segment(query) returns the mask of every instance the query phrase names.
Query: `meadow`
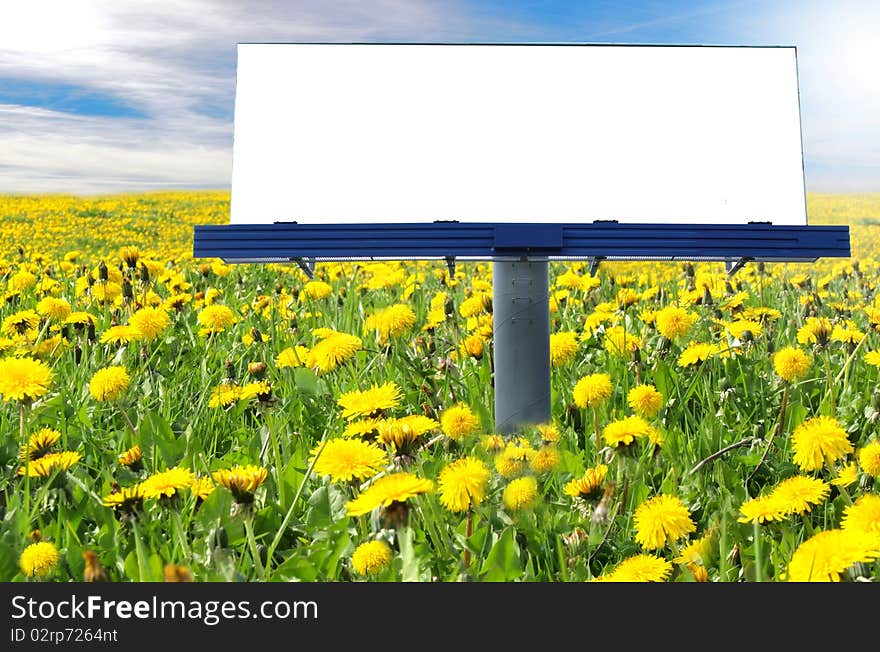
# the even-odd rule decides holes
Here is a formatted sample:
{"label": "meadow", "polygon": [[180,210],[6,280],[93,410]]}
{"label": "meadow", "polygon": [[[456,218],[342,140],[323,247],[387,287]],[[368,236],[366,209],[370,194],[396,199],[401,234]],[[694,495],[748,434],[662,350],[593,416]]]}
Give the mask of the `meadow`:
{"label": "meadow", "polygon": [[850,223],[853,257],[806,264],[749,264],[729,279],[720,263],[603,263],[593,276],[583,262],[551,265],[552,420],[507,436],[493,431],[491,263],[460,264],[452,277],[443,262],[320,263],[312,280],[294,264],[236,265],[192,258],[192,225],[228,222],[229,194],[206,191],[98,197],[0,195],[0,581],[652,581],[656,582],[873,581],[880,579],[880,195],[808,195],[809,223]]}

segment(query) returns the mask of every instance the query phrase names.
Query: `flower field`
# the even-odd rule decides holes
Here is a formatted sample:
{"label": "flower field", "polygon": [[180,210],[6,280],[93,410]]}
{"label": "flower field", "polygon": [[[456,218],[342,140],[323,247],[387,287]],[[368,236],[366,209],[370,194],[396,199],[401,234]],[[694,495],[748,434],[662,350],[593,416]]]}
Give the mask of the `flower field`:
{"label": "flower field", "polygon": [[551,264],[552,420],[507,436],[493,431],[491,263],[460,264],[451,278],[444,262],[321,263],[312,281],[294,265],[234,265],[191,258],[193,224],[228,222],[228,192],[189,192],[104,197],[0,196],[0,580],[5,581],[815,581],[877,581],[880,570],[880,195],[809,195],[810,223],[850,223],[854,258],[821,260],[815,264],[750,264],[728,279],[720,263],[603,263],[593,277],[583,263]]}

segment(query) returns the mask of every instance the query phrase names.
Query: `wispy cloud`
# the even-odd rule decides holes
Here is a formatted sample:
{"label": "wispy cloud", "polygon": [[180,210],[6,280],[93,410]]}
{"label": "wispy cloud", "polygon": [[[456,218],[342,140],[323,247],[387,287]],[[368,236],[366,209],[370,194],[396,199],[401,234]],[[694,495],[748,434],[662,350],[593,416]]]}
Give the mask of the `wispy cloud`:
{"label": "wispy cloud", "polygon": [[[227,187],[230,180],[236,44],[240,42],[341,41],[367,41],[439,34],[447,27],[444,11],[433,3],[416,0],[382,0],[375,2],[308,0],[298,2],[268,1],[249,2],[190,0],[51,2],[4,3],[0,11],[0,83],[7,91],[0,98],[0,146],[0,192],[107,192],[165,187]],[[71,94],[98,94],[131,109],[142,118],[80,115],[89,111],[70,111]],[[28,99],[13,89],[41,84],[59,92],[33,92]]]}

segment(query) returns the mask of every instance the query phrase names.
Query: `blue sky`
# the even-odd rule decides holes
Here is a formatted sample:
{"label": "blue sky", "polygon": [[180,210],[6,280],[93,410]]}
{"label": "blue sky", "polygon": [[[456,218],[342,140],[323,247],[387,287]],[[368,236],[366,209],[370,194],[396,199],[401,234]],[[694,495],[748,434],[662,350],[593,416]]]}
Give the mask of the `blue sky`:
{"label": "blue sky", "polygon": [[831,192],[880,191],[880,4],[879,0],[656,0],[559,2],[510,0],[252,0],[12,0],[0,4],[0,192],[50,192],[99,193],[176,188],[229,188],[231,172],[236,43],[308,41],[345,42],[556,42],[750,45],[796,45],[798,52],[807,191]]}

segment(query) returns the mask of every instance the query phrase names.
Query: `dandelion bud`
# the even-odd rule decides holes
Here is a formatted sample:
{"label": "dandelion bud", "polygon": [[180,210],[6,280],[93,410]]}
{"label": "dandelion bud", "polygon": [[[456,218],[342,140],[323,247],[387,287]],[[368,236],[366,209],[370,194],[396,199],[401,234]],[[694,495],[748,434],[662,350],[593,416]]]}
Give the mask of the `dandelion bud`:
{"label": "dandelion bud", "polygon": [[130,282],[127,278],[124,278],[122,285],[122,295],[125,300],[133,300],[134,296],[132,286]]}
{"label": "dandelion bud", "polygon": [[261,360],[257,362],[253,362],[248,364],[248,370],[249,374],[257,378],[261,378],[265,375],[267,368],[267,364]]}
{"label": "dandelion bud", "polygon": [[193,582],[191,572],[186,567],[174,564],[167,564],[163,570],[164,582]]}
{"label": "dandelion bud", "polygon": [[99,278],[100,281],[104,282],[108,281],[109,277],[108,270],[106,263],[102,260],[100,263],[98,268]]}
{"label": "dandelion bud", "polygon": [[140,278],[141,282],[145,283],[145,284],[150,282],[150,278],[149,271],[145,264],[142,262],[139,269],[140,273]]}
{"label": "dandelion bud", "polygon": [[702,300],[702,305],[713,305],[713,298],[709,289],[707,285],[704,291],[704,294]]}

